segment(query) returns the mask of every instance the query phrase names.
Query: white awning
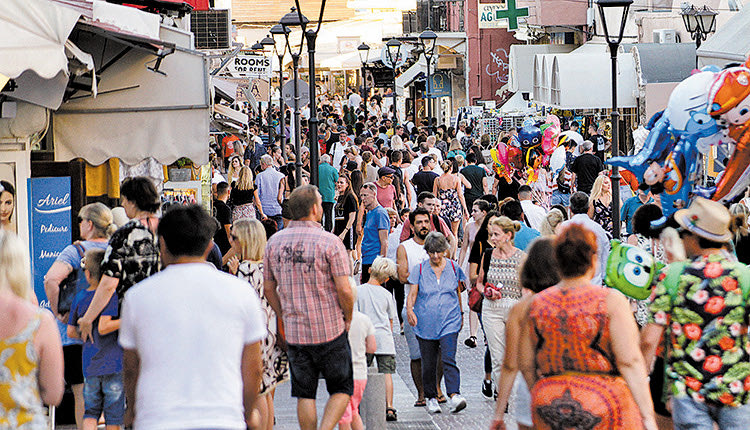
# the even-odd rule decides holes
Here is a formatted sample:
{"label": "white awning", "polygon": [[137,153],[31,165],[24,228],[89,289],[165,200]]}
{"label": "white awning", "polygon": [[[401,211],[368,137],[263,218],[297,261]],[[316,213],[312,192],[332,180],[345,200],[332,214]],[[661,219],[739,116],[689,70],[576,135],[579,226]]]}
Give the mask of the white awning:
{"label": "white awning", "polygon": [[518,44],[511,45],[509,57],[509,73],[508,90],[515,92],[524,92],[531,93],[533,89],[534,58],[536,54],[566,53],[575,50],[575,45],[557,45],[553,44],[533,45],[523,45]]}
{"label": "white awning", "polygon": [[[575,51],[565,54],[536,54],[535,59],[534,84],[534,98],[536,102],[562,109],[591,109],[612,107],[610,57],[605,45],[590,42]],[[638,90],[634,58],[633,54],[620,52],[618,56],[617,85],[618,107],[623,108],[636,107]]]}
{"label": "white awning", "polygon": [[709,36],[707,40],[703,42],[697,52],[699,66],[712,65],[716,65],[722,67],[729,63],[744,63],[750,53],[750,7],[745,6],[716,31],[714,34]]}
{"label": "white awning", "polygon": [[109,67],[102,75],[98,98],[82,97],[69,100],[53,113],[53,133],[56,161],[68,161],[79,157],[96,166],[111,158],[118,158],[130,166],[152,156],[162,164],[170,164],[182,157],[187,157],[197,164],[206,164],[208,160],[208,143],[210,112],[210,99],[207,66],[201,53],[183,48],[189,45],[190,33],[169,27],[161,26],[161,40],[181,40],[174,52],[161,60],[158,73],[148,68],[153,68],[157,59],[148,53],[134,50]]}
{"label": "white awning", "polygon": [[420,55],[419,59],[410,67],[405,71],[396,77],[396,89],[397,95],[402,96],[405,92],[405,88],[409,86],[416,79],[421,72],[426,76],[427,71],[426,67],[427,63],[424,57]]}
{"label": "white awning", "polygon": [[516,92],[513,96],[504,103],[499,109],[500,112],[508,113],[513,112],[524,112],[529,110],[529,105],[528,101],[523,98],[523,94],[520,92]]}

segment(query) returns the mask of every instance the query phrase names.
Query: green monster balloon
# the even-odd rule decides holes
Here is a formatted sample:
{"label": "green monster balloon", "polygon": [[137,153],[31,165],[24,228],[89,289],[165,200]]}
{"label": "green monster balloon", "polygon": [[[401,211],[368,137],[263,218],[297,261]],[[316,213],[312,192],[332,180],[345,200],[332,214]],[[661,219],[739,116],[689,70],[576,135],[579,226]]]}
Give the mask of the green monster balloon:
{"label": "green monster balloon", "polygon": [[627,296],[640,300],[644,300],[650,296],[652,284],[655,277],[664,265],[654,259],[652,255],[635,246],[622,243],[618,240],[611,240],[611,252],[607,261],[605,282],[607,286],[617,289]]}

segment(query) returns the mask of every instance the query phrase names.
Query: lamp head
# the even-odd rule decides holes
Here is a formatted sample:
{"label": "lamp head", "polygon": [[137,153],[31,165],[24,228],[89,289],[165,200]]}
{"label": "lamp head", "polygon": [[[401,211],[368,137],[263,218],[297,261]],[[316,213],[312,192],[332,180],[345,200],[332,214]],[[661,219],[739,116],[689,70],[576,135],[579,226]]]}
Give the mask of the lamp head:
{"label": "lamp head", "polygon": [[252,45],[250,49],[254,51],[260,51],[264,50],[264,46],[259,42],[257,40],[256,43]]}
{"label": "lamp head", "polygon": [[431,59],[434,54],[436,43],[438,36],[435,32],[428,28],[419,35],[420,41],[422,45],[423,51],[428,60]]}
{"label": "lamp head", "polygon": [[[619,45],[622,41],[624,30],[629,8],[634,0],[597,0],[597,4],[599,9],[603,27],[604,34],[608,44],[613,45]],[[618,30],[617,19],[620,19],[618,34],[610,34],[610,29],[614,30]],[[610,20],[612,22],[608,22],[608,15]]]}
{"label": "lamp head", "polygon": [[707,34],[715,32],[716,28],[716,16],[718,12],[713,10],[707,6],[704,5],[703,8],[697,10],[696,17],[702,33]]}
{"label": "lamp head", "polygon": [[399,57],[400,53],[401,46],[401,42],[395,38],[391,38],[386,44],[388,59],[395,69],[395,64]]}
{"label": "lamp head", "polygon": [[285,14],[278,23],[288,27],[300,27],[304,28],[310,22],[309,19],[297,11],[296,7],[292,7],[289,13]]}
{"label": "lamp head", "polygon": [[686,30],[691,34],[695,33],[699,26],[696,8],[692,5],[683,8],[680,13],[682,17]]}
{"label": "lamp head", "polygon": [[283,57],[286,52],[286,37],[291,31],[289,28],[280,24],[276,24],[270,28],[270,33],[273,39],[274,45],[277,55]]}
{"label": "lamp head", "polygon": [[369,45],[363,42],[357,47],[361,63],[364,65],[367,63],[369,51],[370,49]]}

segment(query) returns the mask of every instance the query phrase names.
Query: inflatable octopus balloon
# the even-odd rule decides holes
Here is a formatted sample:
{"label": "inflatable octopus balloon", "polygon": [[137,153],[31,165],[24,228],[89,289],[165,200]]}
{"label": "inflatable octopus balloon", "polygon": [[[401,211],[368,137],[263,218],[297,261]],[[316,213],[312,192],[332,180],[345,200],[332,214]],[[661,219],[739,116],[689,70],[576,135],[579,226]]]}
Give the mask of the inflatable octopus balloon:
{"label": "inflatable octopus balloon", "polygon": [[540,128],[543,134],[541,147],[544,152],[544,154],[548,156],[552,154],[558,145],[558,141],[561,131],[561,126],[559,118],[553,114],[549,114],[546,118],[545,123]]}
{"label": "inflatable octopus balloon", "polygon": [[750,161],[750,56],[746,63],[742,66],[727,69],[718,74],[710,88],[709,93],[710,105],[708,111],[710,115],[723,121],[728,125],[727,136],[735,142],[735,148],[722,175],[718,181],[711,199],[719,201],[730,200],[745,190],[750,183],[750,172],[748,168]]}

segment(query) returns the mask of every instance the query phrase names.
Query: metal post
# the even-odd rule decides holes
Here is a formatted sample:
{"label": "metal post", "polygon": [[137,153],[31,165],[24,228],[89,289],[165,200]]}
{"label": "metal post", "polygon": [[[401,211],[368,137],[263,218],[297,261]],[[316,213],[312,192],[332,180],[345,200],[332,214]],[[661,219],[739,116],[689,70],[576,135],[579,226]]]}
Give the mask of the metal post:
{"label": "metal post", "polygon": [[292,53],[294,86],[294,137],[296,157],[296,161],[295,186],[298,187],[301,185],[302,171],[301,148],[300,127],[299,91],[298,87],[299,71],[299,55]]}
{"label": "metal post", "polygon": [[[620,156],[619,147],[619,114],[617,104],[617,62],[618,44],[610,43],[609,45],[611,60],[612,111],[611,112],[612,134],[612,154],[614,158]],[[613,232],[613,239],[620,239],[621,224],[620,215],[620,175],[618,166],[614,165],[612,169],[611,181],[612,185],[612,210]]]}
{"label": "metal post", "polygon": [[427,64],[426,70],[427,72],[427,78],[425,92],[426,97],[428,124],[428,132],[430,135],[434,134],[432,119],[432,101],[430,88],[431,84],[430,59],[426,54],[425,57]]}
{"label": "metal post", "polygon": [[279,86],[280,96],[279,100],[280,116],[279,122],[280,136],[280,143],[282,150],[282,157],[286,163],[287,158],[286,141],[286,136],[285,132],[286,126],[285,112],[286,108],[283,93],[284,78],[283,75],[283,56],[279,56],[279,64],[280,68],[279,73]]}
{"label": "metal post", "polygon": [[395,61],[394,59],[393,70],[393,109],[394,113],[393,124],[394,128],[399,123],[398,119],[397,110],[397,103],[396,80],[396,66]]}
{"label": "metal post", "polygon": [[[366,127],[368,119],[368,102],[367,97],[368,93],[367,86],[367,81],[366,68],[363,64],[362,70],[363,86],[363,93],[362,98],[364,101],[364,119],[365,117],[364,123]],[[367,130],[367,127],[364,128]]]}
{"label": "metal post", "polygon": [[316,89],[315,54],[315,45],[317,36],[316,32],[310,30],[305,33],[307,39],[308,47],[309,73],[309,80],[310,113],[308,139],[310,150],[310,168],[311,184],[317,186],[319,182],[318,174],[319,156],[318,131],[318,123],[319,121],[317,112]]}

